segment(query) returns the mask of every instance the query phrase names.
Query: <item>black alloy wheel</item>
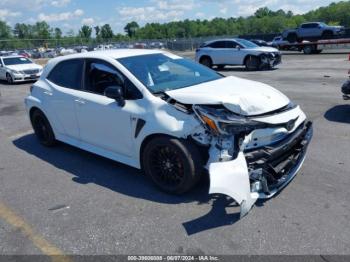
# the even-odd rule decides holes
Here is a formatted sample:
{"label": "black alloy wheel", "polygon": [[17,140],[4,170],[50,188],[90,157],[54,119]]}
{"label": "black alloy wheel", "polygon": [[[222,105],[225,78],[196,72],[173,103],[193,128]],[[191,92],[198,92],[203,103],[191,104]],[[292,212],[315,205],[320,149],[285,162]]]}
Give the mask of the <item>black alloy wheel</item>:
{"label": "black alloy wheel", "polygon": [[187,141],[169,137],[162,136],[153,139],[144,147],[142,158],[142,165],[145,172],[161,190],[169,193],[178,194],[184,193],[193,187],[199,179],[202,169],[202,162],[200,154],[194,145]]}
{"label": "black alloy wheel", "polygon": [[56,140],[51,126],[48,120],[44,114],[40,111],[39,110],[35,110],[32,115],[31,120],[34,131],[40,143],[44,145],[49,147],[54,145],[56,144]]}

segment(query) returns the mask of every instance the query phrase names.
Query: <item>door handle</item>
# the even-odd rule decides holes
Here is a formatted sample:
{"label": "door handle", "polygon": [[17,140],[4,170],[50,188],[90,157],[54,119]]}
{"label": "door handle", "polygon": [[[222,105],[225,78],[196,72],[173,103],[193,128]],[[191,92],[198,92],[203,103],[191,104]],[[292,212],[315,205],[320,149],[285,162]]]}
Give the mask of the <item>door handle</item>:
{"label": "door handle", "polygon": [[48,91],[44,91],[44,94],[51,96],[53,95],[52,92]]}
{"label": "door handle", "polygon": [[80,99],[75,99],[75,102],[82,105],[85,104],[85,101],[79,98]]}

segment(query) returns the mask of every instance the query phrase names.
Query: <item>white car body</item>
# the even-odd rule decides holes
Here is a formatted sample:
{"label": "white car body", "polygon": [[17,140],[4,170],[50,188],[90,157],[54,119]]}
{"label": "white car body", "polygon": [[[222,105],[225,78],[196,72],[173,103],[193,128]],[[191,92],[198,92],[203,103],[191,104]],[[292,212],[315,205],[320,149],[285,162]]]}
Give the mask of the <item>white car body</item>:
{"label": "white car body", "polygon": [[[242,39],[220,39],[218,40],[210,41],[203,44],[200,48],[196,50],[195,61],[200,62],[204,57],[208,57],[212,60],[212,65],[245,65],[245,61],[251,56],[262,58],[261,63],[268,66],[273,67],[281,62],[281,53],[276,48],[270,47],[261,47],[249,41]],[[247,43],[248,45],[247,47],[242,43]]]}
{"label": "white car body", "polygon": [[[3,56],[5,57],[0,57],[0,79],[3,80],[8,80],[9,82],[8,76],[11,76],[12,80],[12,82],[20,82],[33,80],[37,80],[40,76],[42,72],[43,68],[41,65],[36,64],[29,59],[21,56]],[[24,64],[10,64],[12,65],[7,64],[8,59],[15,59],[24,60],[27,62]]]}
{"label": "white car body", "polygon": [[[154,50],[121,50],[91,52],[72,55],[53,59],[49,61],[41,77],[35,84],[30,94],[25,100],[26,109],[30,117],[33,110],[39,109],[45,114],[51,125],[56,139],[69,144],[136,168],[141,168],[140,154],[143,143],[153,136],[166,135],[176,138],[189,140],[206,148],[209,157],[205,166],[209,171],[210,179],[210,193],[219,193],[228,195],[241,205],[241,216],[246,214],[258,198],[269,198],[286,185],[296,174],[305,158],[306,148],[312,134],[312,127],[306,123],[306,116],[298,106],[293,106],[285,95],[268,85],[235,77],[228,77],[166,92],[159,96],[152,93],[139,79],[120,63],[118,59],[148,55],[161,54],[171,59],[178,60],[182,58],[166,52]],[[113,99],[99,94],[67,88],[52,83],[47,77],[55,66],[70,59],[98,59],[107,62],[118,70],[133,83],[142,94],[142,98],[134,100],[126,100],[122,107]],[[283,142],[284,149],[280,148],[278,150],[286,150],[288,146],[283,141],[297,135],[304,143],[293,166],[285,176],[277,188],[268,193],[260,191],[263,185],[258,179],[252,184],[252,176],[261,176],[262,168],[252,169],[251,155],[257,151]],[[203,122],[202,116],[219,107],[220,112],[249,119],[267,127],[256,129],[240,139],[231,134],[223,135],[214,135]],[[145,124],[138,128],[140,118]],[[166,66],[162,66],[159,70],[167,70]],[[188,110],[184,109],[183,105],[187,105]],[[304,135],[298,135],[302,130]]]}
{"label": "white car body", "polygon": [[60,52],[60,55],[64,56],[77,53],[74,49],[69,48],[65,49],[67,48],[63,48]]}

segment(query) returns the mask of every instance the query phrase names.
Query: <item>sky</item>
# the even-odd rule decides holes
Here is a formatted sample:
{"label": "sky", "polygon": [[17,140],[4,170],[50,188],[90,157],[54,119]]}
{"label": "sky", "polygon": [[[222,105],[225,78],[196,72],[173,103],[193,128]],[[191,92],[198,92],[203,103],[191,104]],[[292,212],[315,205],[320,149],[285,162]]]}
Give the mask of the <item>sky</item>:
{"label": "sky", "polygon": [[109,23],[112,27],[115,33],[123,33],[124,26],[129,22],[134,20],[141,26],[149,22],[159,22],[161,23],[186,19],[212,19],[215,17],[229,17],[248,16],[253,14],[260,7],[266,6],[273,10],[282,9],[286,11],[290,10],[297,14],[301,14],[313,9],[330,4],[332,2],[339,2],[339,0],[113,0],[4,0],[0,0],[0,20],[6,21],[11,27],[16,23],[34,23],[38,21],[45,21],[54,27],[60,27],[65,34],[71,30],[78,31],[80,27],[84,24],[92,26]]}

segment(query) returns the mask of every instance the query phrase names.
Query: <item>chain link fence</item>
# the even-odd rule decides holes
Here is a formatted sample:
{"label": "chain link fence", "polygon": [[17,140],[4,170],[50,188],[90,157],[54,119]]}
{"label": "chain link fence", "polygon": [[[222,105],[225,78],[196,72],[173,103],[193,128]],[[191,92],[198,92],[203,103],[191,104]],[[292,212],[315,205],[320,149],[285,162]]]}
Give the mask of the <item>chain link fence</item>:
{"label": "chain link fence", "polygon": [[[259,39],[267,41],[272,41],[274,37],[281,35],[278,33],[273,33],[271,34],[265,34],[243,35],[236,36],[230,35],[216,36],[200,37],[196,38],[164,39],[133,40],[125,41],[119,41],[115,39],[87,39],[76,37],[66,37],[59,39],[0,39],[0,51],[3,50],[29,50],[41,48],[44,49],[49,49],[68,48],[80,50],[83,47],[91,51],[95,48],[101,49],[106,48],[155,48],[159,49],[163,48],[175,51],[192,51],[198,48],[204,42],[216,39],[229,38],[233,38],[237,37],[247,39]],[[344,37],[350,38],[350,28],[347,28]]]}

